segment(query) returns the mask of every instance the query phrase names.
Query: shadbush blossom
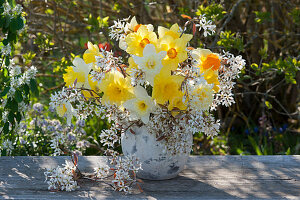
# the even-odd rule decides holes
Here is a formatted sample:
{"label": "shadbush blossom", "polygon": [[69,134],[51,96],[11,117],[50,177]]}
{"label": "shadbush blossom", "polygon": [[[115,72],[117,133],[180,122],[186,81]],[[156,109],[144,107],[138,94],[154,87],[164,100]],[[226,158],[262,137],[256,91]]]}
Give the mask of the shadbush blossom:
{"label": "shadbush blossom", "polygon": [[12,150],[14,149],[13,145],[11,141],[7,139],[8,140],[3,141],[0,147],[0,154],[1,156],[1,151],[6,150],[6,154],[9,155],[11,155]]}
{"label": "shadbush blossom", "polygon": [[47,169],[44,173],[46,180],[45,178],[45,182],[47,182],[49,186],[48,187],[49,190],[59,190],[72,191],[79,187],[77,184],[76,179],[75,181],[73,175],[74,177],[76,167],[71,163],[67,161],[66,160],[64,165],[63,163],[63,167],[58,166],[58,167],[50,169]]}
{"label": "shadbush blossom", "polygon": [[[85,130],[85,124],[84,120],[78,120],[75,125],[68,126],[57,119],[55,119],[51,116],[47,116],[47,110],[43,104],[39,103],[33,104],[32,106],[28,106],[24,103],[24,108],[20,108],[21,103],[17,107],[25,111],[29,114],[22,119],[19,124],[15,125],[13,132],[14,138],[8,138],[2,141],[2,143],[0,155],[17,155],[25,152],[30,155],[40,155],[41,148],[43,149],[44,155],[58,156],[59,155],[69,155],[70,153],[74,153],[81,155],[89,145]],[[3,118],[7,118],[8,113],[3,113]]]}

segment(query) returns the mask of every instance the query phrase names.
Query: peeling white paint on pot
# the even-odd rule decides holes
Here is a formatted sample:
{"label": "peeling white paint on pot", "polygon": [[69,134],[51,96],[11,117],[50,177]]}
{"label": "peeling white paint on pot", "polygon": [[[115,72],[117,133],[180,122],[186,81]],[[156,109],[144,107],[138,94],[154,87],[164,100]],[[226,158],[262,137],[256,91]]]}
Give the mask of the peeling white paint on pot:
{"label": "peeling white paint on pot", "polygon": [[[125,155],[131,154],[135,154],[139,160],[142,164],[143,169],[138,171],[137,175],[139,178],[153,180],[159,180],[170,179],[175,177],[183,170],[188,158],[189,153],[182,154],[174,156],[170,156],[165,150],[163,141],[157,141],[157,140],[154,134],[150,134],[145,126],[140,127],[134,126],[130,128],[136,133],[134,134],[129,131],[129,130],[122,134],[121,141],[123,153]],[[193,138],[191,133],[190,138],[191,142]]]}

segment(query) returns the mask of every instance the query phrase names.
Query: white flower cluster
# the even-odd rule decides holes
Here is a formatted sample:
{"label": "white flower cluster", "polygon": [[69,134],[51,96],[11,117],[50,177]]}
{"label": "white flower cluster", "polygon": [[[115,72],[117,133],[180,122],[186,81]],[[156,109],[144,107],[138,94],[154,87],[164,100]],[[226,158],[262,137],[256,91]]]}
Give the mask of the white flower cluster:
{"label": "white flower cluster", "polygon": [[[36,67],[32,66],[21,75],[21,68],[18,66],[13,66],[11,65],[7,68],[9,68],[10,74],[12,76],[10,84],[10,89],[14,88],[15,89],[19,88],[20,87],[25,84],[30,84],[30,80],[35,78],[37,71]],[[12,97],[14,94],[15,90],[11,91],[10,92]]]}
{"label": "white flower cluster", "polygon": [[9,15],[11,17],[14,15],[20,15],[22,12],[23,7],[19,4],[17,4],[13,9],[8,2],[7,2],[3,4],[3,10],[2,15]]}
{"label": "white flower cluster", "polygon": [[101,131],[100,138],[100,142],[105,146],[107,146],[107,148],[113,148],[115,143],[119,141],[120,139],[121,138],[117,135],[117,131],[115,127],[113,125],[110,129],[106,129]]}
{"label": "white flower cluster", "polygon": [[203,30],[204,32],[204,37],[208,37],[206,36],[211,35],[215,33],[216,25],[215,26],[211,20],[206,20],[208,19],[204,16],[206,15],[201,15],[197,18],[193,18],[196,19],[196,27],[199,27],[199,31]]}
{"label": "white flower cluster", "polygon": [[121,192],[130,193],[132,189],[131,185],[136,182],[136,172],[141,169],[141,164],[135,156],[136,155],[130,155],[123,157],[119,157],[116,161],[114,176],[114,180],[113,178],[112,182],[114,185],[114,189]]}
{"label": "white flower cluster", "polygon": [[54,150],[53,156],[56,156],[61,155],[62,152],[60,148],[60,145],[63,145],[65,141],[64,135],[60,134],[56,135],[51,141],[51,143],[50,147]]}
{"label": "white flower cluster", "polygon": [[229,106],[236,102],[235,101],[233,97],[234,96],[232,90],[235,83],[234,81],[237,77],[238,79],[239,74],[244,67],[246,63],[244,59],[243,60],[241,55],[235,57],[234,55],[228,52],[224,52],[224,55],[222,55],[222,63],[224,63],[220,66],[218,78],[220,83],[219,88],[220,86],[220,90],[219,93],[215,94],[214,100],[212,106],[211,105],[211,110],[215,110],[217,106],[222,104],[223,105],[228,107]]}
{"label": "white flower cluster", "polygon": [[132,180],[129,175],[128,171],[122,170],[124,169],[118,169],[120,170],[116,170],[114,180],[112,181],[115,185],[115,190],[118,191],[122,192],[122,191],[126,193],[130,193],[131,191],[129,186],[125,184],[125,181],[130,181]]}
{"label": "white flower cluster", "polygon": [[[51,95],[49,104],[51,109],[55,109],[56,107],[56,110],[61,109],[63,113],[60,117],[66,116],[68,125],[71,125],[71,121],[73,117],[73,116],[77,116],[77,118],[82,120],[85,119],[92,114],[97,114],[95,115],[100,116],[104,113],[104,109],[101,105],[100,99],[98,104],[93,103],[95,102],[89,101],[83,96],[81,92],[81,88],[63,88],[62,90]],[[76,101],[76,105],[74,108],[73,105]]]}
{"label": "white flower cluster", "polygon": [[130,16],[127,18],[125,18],[121,20],[114,21],[114,25],[108,28],[110,29],[109,36],[110,38],[115,40],[117,41],[121,39],[124,39],[125,37],[126,32],[127,34],[128,25],[127,25],[130,18]]}
{"label": "white flower cluster", "polygon": [[73,172],[75,171],[76,167],[71,163],[67,161],[63,165],[63,167],[58,166],[58,167],[50,169],[47,169],[47,170],[44,174],[46,178],[45,182],[49,183],[48,184],[48,189],[51,190],[59,190],[72,191],[78,188],[79,187],[73,177]]}
{"label": "white flower cluster", "polygon": [[85,140],[86,136],[86,133],[84,129],[85,124],[84,120],[78,120],[75,126],[67,126],[61,123],[59,120],[55,119],[45,118],[43,111],[44,107],[41,103],[37,103],[32,106],[34,116],[31,121],[27,122],[25,117],[15,128],[14,132],[18,137],[18,139],[22,145],[29,145],[36,149],[39,145],[36,142],[36,137],[42,134],[45,137],[52,138],[50,141],[50,146],[53,150],[53,156],[61,155],[63,153],[62,149],[67,152],[70,151],[69,147],[73,146],[75,149],[72,148],[72,153],[77,153],[75,154],[81,155],[84,150],[89,146],[89,142]]}
{"label": "white flower cluster", "polygon": [[7,46],[1,46],[1,54],[5,56],[6,56],[10,55],[11,51],[11,47],[10,44],[5,45]]}
{"label": "white flower cluster", "polygon": [[149,134],[154,134],[159,139],[157,139],[165,149],[166,153],[171,156],[179,154],[190,153],[192,145],[190,137],[192,136],[191,132],[186,131],[187,127],[189,126],[184,118],[185,115],[177,115],[176,118],[172,117],[171,113],[163,109],[157,108],[154,113],[151,119],[147,125],[147,129],[149,130]]}
{"label": "white flower cluster", "polygon": [[198,130],[198,132],[200,132],[204,133],[208,136],[214,137],[214,136],[218,135],[218,133],[220,126],[220,120],[215,121],[214,117],[210,114],[208,114],[203,118],[203,122],[200,124],[198,125],[201,125]]}
{"label": "white flower cluster", "polygon": [[0,147],[0,155],[1,157],[2,150],[6,150],[6,155],[11,155],[12,151],[14,148],[11,141],[7,139],[3,141]]}
{"label": "white flower cluster", "polygon": [[145,80],[145,74],[142,70],[138,68],[136,69],[137,68],[133,68],[127,71],[131,74],[131,84],[134,86],[147,84],[146,85],[150,84],[146,81]]}
{"label": "white flower cluster", "polygon": [[104,165],[99,167],[94,168],[94,173],[96,178],[103,179],[107,177],[109,173],[110,168],[109,167],[108,165]]}
{"label": "white flower cluster", "polygon": [[131,155],[128,155],[122,158],[123,157],[119,157],[119,160],[117,160],[117,164],[116,165],[117,169],[123,169],[127,171],[132,171],[136,173],[138,171],[142,169],[142,166],[138,159],[135,155],[129,154]]}
{"label": "white flower cluster", "polygon": [[[20,66],[16,66],[13,64],[9,66],[8,67],[9,73],[11,77],[9,85],[9,90],[7,94],[7,98],[3,99],[0,100],[1,104],[2,107],[5,108],[9,98],[14,98],[16,90],[21,87],[25,84],[29,85],[31,79],[35,79],[36,73],[37,73],[37,69],[33,66],[31,67],[22,74],[21,68]],[[28,110],[29,109],[29,105],[28,105],[23,101],[19,102],[18,103],[18,111],[22,113]],[[9,112],[5,111],[2,114],[2,118],[3,122],[4,122],[8,121],[7,116],[8,118],[8,113]],[[24,95],[22,92],[22,96]]]}
{"label": "white flower cluster", "polygon": [[100,49],[101,53],[100,51],[101,56],[95,56],[96,62],[95,71],[94,69],[91,73],[92,79],[94,81],[101,81],[104,77],[107,72],[113,69],[116,69],[122,62],[122,58],[120,57],[116,57],[112,51],[107,51],[103,49]]}
{"label": "white flower cluster", "polygon": [[175,118],[171,116],[171,113],[167,111],[162,109],[158,109],[153,115],[147,126],[150,134],[155,134],[158,139],[165,148],[166,152],[171,156],[190,152],[193,144],[191,138],[194,133],[200,132],[212,137],[218,134],[220,124],[219,120],[215,121],[214,117],[210,114],[208,115],[201,111],[191,110],[187,113],[183,114],[178,114]]}
{"label": "white flower cluster", "polygon": [[66,112],[62,114],[62,116],[66,116],[67,120],[67,122],[70,126],[71,122],[71,121],[74,115],[77,115],[78,111],[79,110],[74,109],[71,103],[77,101],[82,101],[82,97],[80,92],[78,92],[78,90],[70,88],[66,89],[67,88],[63,88],[62,90],[51,95],[50,100],[51,101],[49,105],[53,108],[62,108],[62,111],[65,107],[66,111]]}

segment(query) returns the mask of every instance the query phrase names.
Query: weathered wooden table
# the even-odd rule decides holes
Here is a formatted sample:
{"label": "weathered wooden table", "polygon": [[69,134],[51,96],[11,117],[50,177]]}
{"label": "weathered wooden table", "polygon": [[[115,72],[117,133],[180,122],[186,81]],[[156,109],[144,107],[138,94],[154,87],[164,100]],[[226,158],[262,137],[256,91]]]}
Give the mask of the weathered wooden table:
{"label": "weathered wooden table", "polygon": [[[66,159],[71,159],[68,157],[0,157],[0,198],[5,199],[11,198],[20,199],[77,199],[81,198],[98,199],[205,199],[224,199],[247,198],[261,198],[276,199],[281,198],[296,199],[300,199],[300,156],[191,156],[185,170],[175,179],[160,181],[147,181],[146,179],[142,185],[144,192],[139,194],[123,195],[117,192],[112,191],[111,187],[104,184],[87,180],[83,181],[79,181],[80,187],[77,191],[69,192],[51,192],[47,190],[47,183],[44,182],[44,168],[63,164]],[[82,172],[92,172],[94,167],[106,160],[104,157],[95,157],[90,156],[79,158],[79,167]]]}

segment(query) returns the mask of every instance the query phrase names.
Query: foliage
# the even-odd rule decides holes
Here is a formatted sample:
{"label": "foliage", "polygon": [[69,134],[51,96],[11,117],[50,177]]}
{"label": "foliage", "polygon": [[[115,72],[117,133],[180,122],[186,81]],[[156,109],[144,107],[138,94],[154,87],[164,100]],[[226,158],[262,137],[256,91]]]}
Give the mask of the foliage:
{"label": "foliage", "polygon": [[220,33],[220,38],[217,44],[223,47],[227,51],[233,49],[235,49],[239,51],[239,52],[244,50],[243,39],[239,35],[235,33],[231,33],[231,31],[225,31]]}
{"label": "foliage", "polygon": [[210,20],[216,21],[220,20],[224,18],[224,14],[228,13],[224,10],[224,7],[220,4],[213,2],[206,6],[203,5],[203,4],[199,6],[197,11],[196,14],[197,15],[201,15],[205,14],[206,17]]}

